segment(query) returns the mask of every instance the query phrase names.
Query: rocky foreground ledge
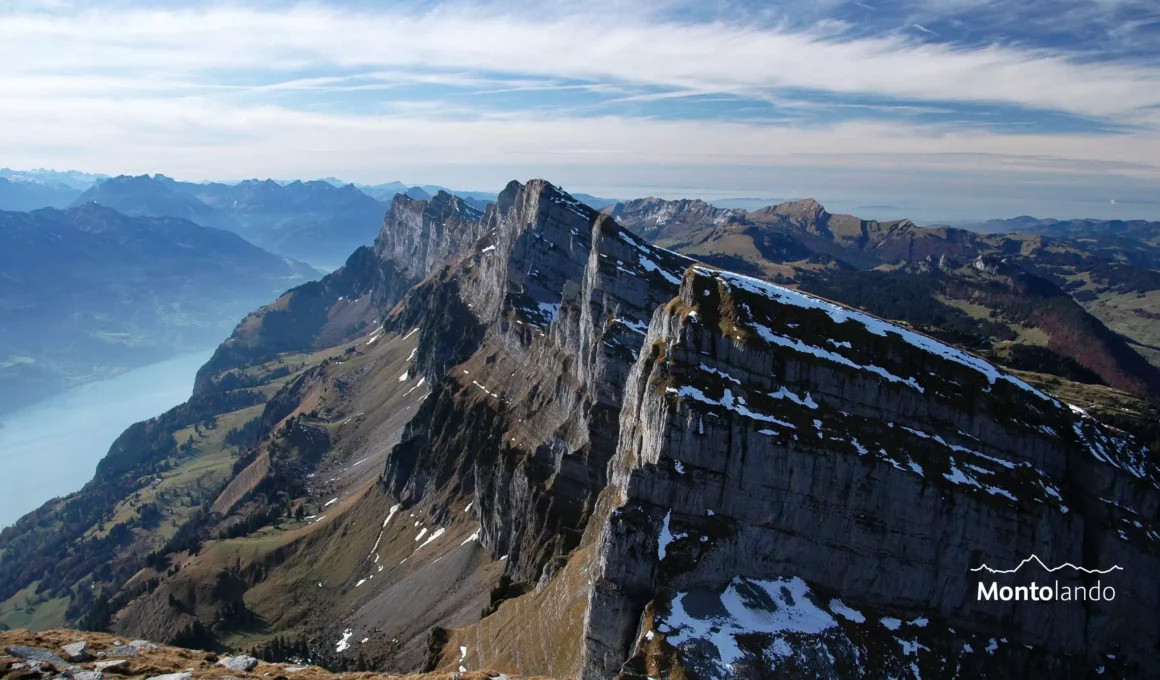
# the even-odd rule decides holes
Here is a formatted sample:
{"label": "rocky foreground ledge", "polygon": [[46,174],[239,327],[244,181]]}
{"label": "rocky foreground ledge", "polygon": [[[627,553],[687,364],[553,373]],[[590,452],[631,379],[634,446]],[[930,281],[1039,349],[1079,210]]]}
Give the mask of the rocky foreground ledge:
{"label": "rocky foreground ledge", "polygon": [[25,630],[0,632],[0,678],[7,680],[37,680],[51,678],[65,680],[117,680],[124,678],[155,680],[193,680],[199,678],[212,678],[216,680],[392,680],[519,680],[511,676],[483,671],[456,673],[445,672],[402,676],[362,672],[354,673],[331,673],[319,667],[284,663],[267,663],[248,656],[229,656],[156,644],[141,640],[126,641],[104,633],[58,630],[35,633]]}

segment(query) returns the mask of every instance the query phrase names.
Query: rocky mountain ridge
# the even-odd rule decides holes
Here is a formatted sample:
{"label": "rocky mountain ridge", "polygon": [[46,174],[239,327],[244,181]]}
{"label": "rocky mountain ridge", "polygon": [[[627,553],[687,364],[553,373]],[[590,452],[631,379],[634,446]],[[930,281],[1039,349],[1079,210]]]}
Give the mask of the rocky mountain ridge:
{"label": "rocky mountain ridge", "polygon": [[[651,244],[546,182],[511,183],[482,214],[445,193],[426,201],[395,198],[374,246],[357,250],[344,268],[248,317],[202,372],[194,400],[152,425],[164,446],[122,447],[119,466],[106,465],[103,486],[121,485],[117,495],[144,494],[136,481],[150,464],[185,465],[227,449],[194,427],[189,458],[173,458],[173,443],[208,416],[216,426],[255,417],[230,473],[202,496],[205,510],[174,526],[181,540],[153,537],[143,524],[126,521],[114,576],[96,560],[53,575],[55,596],[69,598],[76,616],[105,611],[103,623],[123,635],[171,639],[200,624],[214,643],[237,647],[253,641],[254,626],[301,638],[339,664],[355,639],[382,669],[492,669],[560,677],[750,677],[760,667],[790,677],[860,677],[917,670],[927,675],[1033,673],[1076,678],[1103,666],[1124,673],[1153,673],[1156,547],[1157,469],[1147,447],[968,353],[885,321],[782,286],[715,269]],[[1029,553],[1096,567],[1118,563],[1115,601],[1052,607],[1054,625],[1035,609],[972,600],[978,563],[1015,565]],[[94,512],[67,498],[0,536],[0,574],[6,581],[55,518]],[[3,596],[48,577],[26,568]],[[813,219],[817,210],[804,204],[784,212],[786,220]]]}
{"label": "rocky mountain ridge", "polygon": [[1160,357],[1149,321],[1160,302],[1160,261],[1153,246],[1141,241],[1055,238],[1031,234],[984,234],[962,229],[919,227],[908,220],[881,222],[828,213],[817,201],[806,199],[750,211],[717,209],[703,202],[642,199],[605,209],[630,228],[661,244],[717,266],[793,285],[915,326],[957,344],[964,345],[1014,369],[1052,372],[1070,379],[1105,384],[1141,397],[1160,395]]}

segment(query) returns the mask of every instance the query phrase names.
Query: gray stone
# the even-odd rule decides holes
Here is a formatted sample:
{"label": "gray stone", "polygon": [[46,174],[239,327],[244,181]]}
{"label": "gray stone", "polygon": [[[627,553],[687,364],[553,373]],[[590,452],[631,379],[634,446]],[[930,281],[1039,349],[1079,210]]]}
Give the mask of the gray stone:
{"label": "gray stone", "polygon": [[66,659],[72,662],[82,662],[87,660],[91,657],[88,652],[88,643],[83,640],[64,645],[61,648]]}
{"label": "gray stone", "polygon": [[63,676],[72,680],[103,680],[103,673],[96,670],[77,670],[75,671],[68,671]]}
{"label": "gray stone", "polygon": [[138,648],[128,645],[119,645],[106,650],[106,656],[113,657],[136,657],[140,655]]}
{"label": "gray stone", "polygon": [[179,673],[175,673],[152,676],[146,680],[190,680],[193,676],[193,672],[183,672]]}
{"label": "gray stone", "polygon": [[11,646],[4,649],[10,655],[32,662],[43,662],[50,663],[59,667],[63,668],[68,665],[67,662],[55,653],[47,649],[23,646]]}
{"label": "gray stone", "polygon": [[112,660],[98,661],[93,664],[96,670],[117,669],[127,667],[129,661],[125,659],[118,659],[116,660]]}
{"label": "gray stone", "polygon": [[244,672],[249,672],[258,665],[258,660],[252,656],[242,655],[233,657],[224,657],[218,661],[218,664],[223,666],[233,671]]}
{"label": "gray stone", "polygon": [[129,643],[129,646],[133,647],[139,650],[148,649],[154,649],[158,647],[158,645],[152,642],[138,639],[133,641]]}

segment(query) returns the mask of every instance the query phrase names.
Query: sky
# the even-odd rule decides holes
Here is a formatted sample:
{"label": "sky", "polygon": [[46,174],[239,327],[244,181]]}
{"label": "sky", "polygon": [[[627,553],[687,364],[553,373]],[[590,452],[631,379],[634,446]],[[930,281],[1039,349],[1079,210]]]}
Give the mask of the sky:
{"label": "sky", "polygon": [[785,2],[664,0],[376,2],[72,2],[68,0],[0,0],[0,165],[134,174],[159,172],[185,180],[326,177],[371,184],[396,180],[494,192],[511,179],[547,178],[571,191],[620,198],[640,196],[785,199],[812,196],[831,209],[870,217],[949,221],[1020,215],[1160,219],[1160,2],[1153,0],[792,0]]}

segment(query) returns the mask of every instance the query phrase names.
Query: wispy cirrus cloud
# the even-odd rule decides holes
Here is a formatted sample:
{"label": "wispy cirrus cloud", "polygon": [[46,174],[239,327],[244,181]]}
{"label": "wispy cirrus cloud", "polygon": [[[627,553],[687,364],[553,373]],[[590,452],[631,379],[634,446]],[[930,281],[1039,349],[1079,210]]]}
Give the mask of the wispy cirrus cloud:
{"label": "wispy cirrus cloud", "polygon": [[[576,4],[414,3],[383,10],[369,5],[328,4],[112,5],[0,4],[0,146],[27,165],[66,164],[110,172],[181,169],[195,178],[334,173],[365,181],[406,175],[413,166],[544,168],[602,165],[633,183],[627,167],[679,163],[708,188],[727,174],[706,168],[768,166],[881,170],[887,158],[892,170],[1023,173],[1047,179],[1105,172],[1139,187],[1160,177],[1160,58],[1123,49],[1100,53],[1079,20],[1104,6],[1099,25],[1144,45],[1151,39],[1149,5],[1128,0],[1064,0],[1056,9],[1079,38],[1072,47],[1058,45],[1061,28],[1039,30],[1028,12],[1047,12],[1041,1],[970,0],[881,2],[829,1],[774,8],[725,1],[706,11],[702,3],[669,2]],[[1018,31],[1008,18],[1026,18]]]}
{"label": "wispy cirrus cloud", "polygon": [[212,78],[228,70],[271,74],[306,69],[412,68],[571,78],[751,95],[793,88],[930,101],[982,101],[1051,109],[1092,116],[1131,116],[1142,109],[1160,105],[1160,67],[1072,60],[1063,55],[998,46],[965,49],[951,44],[917,42],[901,37],[840,39],[809,29],[796,31],[735,25],[723,22],[623,21],[615,16],[578,13],[536,20],[498,8],[441,5],[415,14],[357,12],[303,5],[284,11],[226,7],[173,11],[156,9],[88,10],[70,14],[10,14],[0,26],[0,58],[29,74],[80,70],[174,72]]}

